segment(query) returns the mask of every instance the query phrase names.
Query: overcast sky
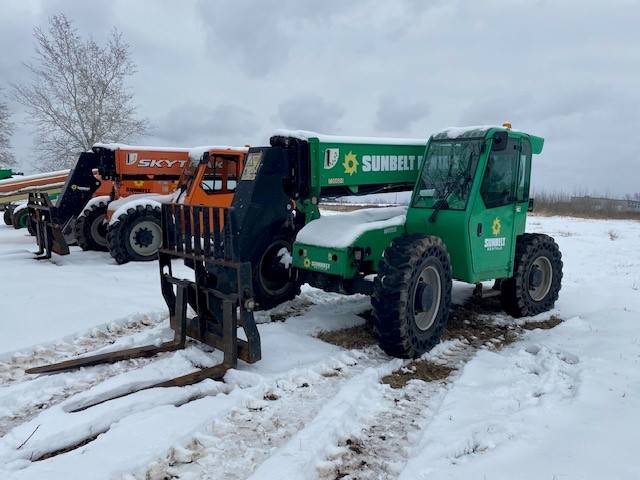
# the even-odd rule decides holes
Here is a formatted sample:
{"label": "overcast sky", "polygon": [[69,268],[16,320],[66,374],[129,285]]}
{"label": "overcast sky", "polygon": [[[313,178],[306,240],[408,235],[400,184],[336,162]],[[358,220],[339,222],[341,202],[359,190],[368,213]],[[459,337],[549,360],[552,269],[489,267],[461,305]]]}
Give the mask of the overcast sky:
{"label": "overcast sky", "polygon": [[[544,152],[534,160],[534,188],[538,190],[622,194],[640,191],[639,135],[640,122],[640,2],[631,0],[588,1],[506,0],[502,1],[336,0],[311,1],[295,0],[166,1],[0,0],[0,87],[29,78],[21,63],[33,55],[32,27],[46,25],[48,17],[61,11],[73,20],[81,33],[102,40],[115,25],[130,44],[139,71],[130,82],[141,115],[151,120],[154,134],[134,141],[145,144],[188,146],[206,144],[265,144],[274,128],[311,129],[325,133],[428,138],[431,133],[449,126],[512,122],[514,128],[545,137]],[[18,105],[10,103],[18,128],[13,140],[15,153],[23,162],[33,161],[30,151],[33,139]]]}

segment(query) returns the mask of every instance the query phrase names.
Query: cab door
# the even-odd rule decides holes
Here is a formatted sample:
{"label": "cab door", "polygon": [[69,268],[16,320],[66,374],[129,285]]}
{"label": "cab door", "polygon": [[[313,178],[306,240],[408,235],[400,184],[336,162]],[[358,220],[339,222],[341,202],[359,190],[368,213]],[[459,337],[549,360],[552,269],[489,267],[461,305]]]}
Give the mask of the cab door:
{"label": "cab door", "polygon": [[503,278],[510,275],[514,256],[516,195],[521,145],[518,139],[508,138],[505,149],[489,152],[478,196],[476,197],[470,218],[469,227],[473,272],[482,279]]}

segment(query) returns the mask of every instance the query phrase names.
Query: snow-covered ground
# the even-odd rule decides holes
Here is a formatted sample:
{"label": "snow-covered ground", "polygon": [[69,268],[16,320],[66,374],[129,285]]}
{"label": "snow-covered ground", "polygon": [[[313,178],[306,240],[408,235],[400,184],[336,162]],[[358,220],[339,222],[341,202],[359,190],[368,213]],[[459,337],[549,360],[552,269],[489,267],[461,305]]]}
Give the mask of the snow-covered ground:
{"label": "snow-covered ground", "polygon": [[[22,231],[0,227],[0,479],[145,479],[254,478],[551,479],[640,479],[640,463],[636,452],[640,435],[640,222],[530,217],[528,230],[554,235],[564,255],[563,288],[555,310],[537,317],[559,316],[565,321],[550,330],[523,331],[515,342],[500,349],[481,347],[462,338],[450,338],[427,356],[433,362],[455,369],[448,377],[429,382],[414,380],[395,390],[379,380],[406,363],[383,354],[376,346],[347,350],[315,338],[317,332],[361,325],[369,305],[366,296],[347,297],[306,288],[298,299],[259,315],[263,361],[228,372],[224,383],[209,380],[189,387],[145,390],[82,410],[87,403],[135,386],[176,376],[218,362],[218,355],[191,343],[186,350],[49,376],[26,376],[23,369],[88,351],[112,349],[155,342],[171,336],[160,291],[156,263],[117,265],[107,253],[73,251],[68,257],[55,257],[54,262],[32,260],[33,240]],[[453,297],[460,303],[471,294],[472,286],[455,284]],[[499,313],[486,321],[504,324],[523,323]],[[285,321],[266,322],[272,315]]]}

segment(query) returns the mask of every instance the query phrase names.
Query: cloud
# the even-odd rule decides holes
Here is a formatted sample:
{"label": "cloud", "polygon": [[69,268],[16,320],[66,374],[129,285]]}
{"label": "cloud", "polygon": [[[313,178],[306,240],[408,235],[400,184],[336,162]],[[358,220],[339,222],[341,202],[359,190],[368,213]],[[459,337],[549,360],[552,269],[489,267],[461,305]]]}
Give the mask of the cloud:
{"label": "cloud", "polygon": [[335,132],[338,130],[337,123],[343,117],[345,110],[341,105],[324,100],[322,97],[312,94],[303,94],[289,99],[281,103],[278,108],[278,118],[287,128],[309,130],[325,133]]}
{"label": "cloud", "polygon": [[[640,29],[640,10],[629,0],[589,3],[588,8],[578,0],[563,2],[490,0],[490,6],[470,0],[423,2],[412,0],[346,2],[339,0],[304,2],[297,0],[203,0],[192,2],[100,0],[97,6],[78,0],[18,0],[6,3],[0,21],[0,43],[10,46],[0,59],[0,77],[6,82],[19,82],[29,75],[20,65],[32,55],[31,29],[45,23],[47,16],[61,10],[75,20],[80,32],[102,40],[113,26],[121,30],[131,46],[139,71],[129,82],[141,114],[157,125],[155,136],[143,141],[186,144],[219,142],[238,143],[265,141],[275,127],[306,128],[342,134],[423,137],[450,125],[512,122],[514,127],[545,137],[545,149],[534,165],[535,188],[600,191],[622,194],[638,190],[635,134],[640,128],[637,106],[640,102]],[[30,155],[29,127],[21,124],[23,113],[13,105],[17,127],[13,140],[17,159]]]}
{"label": "cloud", "polygon": [[305,3],[298,0],[240,0],[232,2],[208,0],[200,0],[199,8],[207,34],[209,47],[216,57],[232,56],[243,71],[252,77],[262,77],[287,65],[292,47],[305,43],[307,30],[314,29],[336,16],[343,15],[353,8],[340,0],[325,0],[321,2]]}
{"label": "cloud", "polygon": [[375,128],[383,132],[406,132],[416,122],[426,117],[429,113],[429,106],[424,102],[406,99],[398,96],[385,96],[380,99],[376,115]]}
{"label": "cloud", "polygon": [[247,144],[247,139],[257,127],[254,115],[248,110],[237,105],[225,104],[212,107],[200,105],[189,104],[176,107],[170,110],[153,129],[151,136],[182,145],[191,146],[195,145],[229,143],[238,144]]}

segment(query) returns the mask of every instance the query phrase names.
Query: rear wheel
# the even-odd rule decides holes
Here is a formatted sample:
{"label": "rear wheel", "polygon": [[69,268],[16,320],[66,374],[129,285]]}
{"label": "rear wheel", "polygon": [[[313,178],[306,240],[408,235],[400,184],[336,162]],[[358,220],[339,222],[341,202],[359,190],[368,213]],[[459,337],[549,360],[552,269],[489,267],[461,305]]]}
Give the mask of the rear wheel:
{"label": "rear wheel", "polygon": [[293,236],[282,233],[272,238],[269,242],[265,242],[263,248],[257,250],[257,253],[251,263],[258,267],[253,269],[253,280],[254,298],[260,310],[267,310],[296,297],[300,292],[300,282],[291,267],[291,255],[293,240]]}
{"label": "rear wheel", "polygon": [[128,209],[126,213],[121,216],[115,224],[109,226],[107,232],[107,240],[110,253],[117,263],[121,264],[130,261],[150,261],[156,259],[161,245],[160,206],[141,206]]}
{"label": "rear wheel", "polygon": [[12,219],[12,224],[15,229],[21,229],[26,227],[27,225],[28,212],[28,208],[23,208],[13,212]]}
{"label": "rear wheel", "polygon": [[446,248],[438,237],[416,235],[397,238],[385,251],[374,285],[374,292],[371,298],[374,315],[374,325],[379,338],[380,347],[389,355],[404,358],[415,358],[434,347],[439,341],[448,319],[451,300],[452,278],[449,258]]}
{"label": "rear wheel", "polygon": [[107,212],[107,201],[101,201],[91,205],[83,211],[82,215],[79,216],[75,223],[75,235],[79,246],[85,251],[89,250],[104,251],[108,250],[107,239],[107,225],[105,221]]}
{"label": "rear wheel", "polygon": [[501,301],[505,311],[515,317],[532,316],[552,309],[558,297],[561,286],[563,264],[558,246],[551,236],[540,234],[525,234],[517,239],[513,278],[501,281]]}

